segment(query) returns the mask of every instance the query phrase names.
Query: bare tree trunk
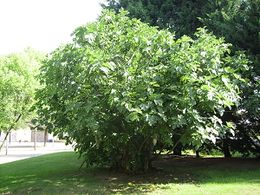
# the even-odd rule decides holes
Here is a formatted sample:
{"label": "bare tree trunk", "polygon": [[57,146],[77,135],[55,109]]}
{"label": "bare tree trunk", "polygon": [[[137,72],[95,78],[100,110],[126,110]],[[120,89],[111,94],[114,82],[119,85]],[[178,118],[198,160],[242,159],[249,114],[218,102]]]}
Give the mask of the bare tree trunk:
{"label": "bare tree trunk", "polygon": [[5,142],[7,139],[10,132],[11,131],[7,131],[7,132],[3,141],[0,147],[0,152],[2,148],[4,146]]}
{"label": "bare tree trunk", "polygon": [[34,150],[36,150],[36,146],[37,136],[37,132],[35,128],[34,131]]}
{"label": "bare tree trunk", "polygon": [[7,140],[6,141],[6,151],[5,155],[8,155],[8,148],[9,144]]}
{"label": "bare tree trunk", "polygon": [[15,121],[10,127],[10,128],[7,130],[6,135],[0,147],[0,151],[1,150],[5,142],[6,141],[7,141],[8,136],[16,123],[19,121],[22,115],[20,114]]}
{"label": "bare tree trunk", "polygon": [[173,149],[173,154],[176,155],[177,155],[181,156],[182,154],[183,145],[182,144],[180,141],[182,137],[181,130],[180,128],[177,128],[175,133],[172,136],[172,140],[175,145],[174,144],[172,151]]}
{"label": "bare tree trunk", "polygon": [[47,139],[48,133],[47,129],[44,129],[44,147],[46,147]]}
{"label": "bare tree trunk", "polygon": [[9,141],[10,145],[12,141],[12,135],[11,137],[12,132],[10,130],[9,137]]}
{"label": "bare tree trunk", "polygon": [[198,150],[196,150],[196,158],[200,158],[200,155]]}
{"label": "bare tree trunk", "polygon": [[174,156],[175,155],[181,156],[182,154],[182,145],[180,143],[175,146],[177,147],[174,147],[173,152]]}
{"label": "bare tree trunk", "polygon": [[228,140],[226,137],[223,141],[223,149],[224,157],[226,158],[230,158],[231,156],[230,150],[229,147]]}

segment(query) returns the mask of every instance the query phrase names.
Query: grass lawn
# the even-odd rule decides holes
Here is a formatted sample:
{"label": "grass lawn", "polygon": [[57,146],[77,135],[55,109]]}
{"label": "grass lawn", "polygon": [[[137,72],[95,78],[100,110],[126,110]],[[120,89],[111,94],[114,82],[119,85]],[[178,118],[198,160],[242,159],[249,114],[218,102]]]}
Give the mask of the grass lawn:
{"label": "grass lawn", "polygon": [[221,158],[201,159],[185,158],[163,159],[154,163],[154,166],[162,168],[162,170],[153,172],[146,175],[130,176],[118,173],[112,172],[106,169],[79,169],[81,162],[73,152],[65,152],[61,153],[51,154],[15,162],[0,165],[0,194],[17,194],[21,195],[28,194],[61,194],[66,194],[70,195],[77,194],[165,194],[186,194],[190,195],[195,194],[224,194],[247,195],[260,194],[260,162],[252,159],[231,159],[227,160]]}

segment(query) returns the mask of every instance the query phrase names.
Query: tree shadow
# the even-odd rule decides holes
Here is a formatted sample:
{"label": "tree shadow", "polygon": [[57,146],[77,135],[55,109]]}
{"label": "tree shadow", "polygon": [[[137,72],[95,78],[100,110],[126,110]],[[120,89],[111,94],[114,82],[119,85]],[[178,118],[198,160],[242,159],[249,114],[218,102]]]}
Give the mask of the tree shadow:
{"label": "tree shadow", "polygon": [[154,191],[160,189],[168,189],[170,184],[190,184],[199,186],[208,183],[216,183],[220,184],[233,183],[253,183],[260,184],[260,179],[259,175],[260,169],[260,164],[257,160],[251,159],[232,159],[214,158],[208,159],[182,158],[171,157],[169,158],[163,158],[157,161],[153,164],[156,169],[146,174],[132,175],[128,175],[107,169],[103,168],[82,169],[75,172],[69,172],[56,173],[51,176],[32,175],[14,176],[5,176],[7,183],[2,183],[0,186],[0,194],[49,194],[51,191],[51,194],[111,194],[115,193],[130,194],[141,194]]}

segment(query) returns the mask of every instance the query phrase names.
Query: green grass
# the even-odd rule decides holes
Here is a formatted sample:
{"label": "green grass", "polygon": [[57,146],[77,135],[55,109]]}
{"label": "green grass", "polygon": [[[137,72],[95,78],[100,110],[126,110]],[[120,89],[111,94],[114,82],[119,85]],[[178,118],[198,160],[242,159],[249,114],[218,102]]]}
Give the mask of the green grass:
{"label": "green grass", "polygon": [[0,165],[0,194],[40,194],[61,194],[135,194],[203,194],[239,194],[243,195],[260,194],[260,164],[257,160],[249,159],[232,159],[228,160],[219,158],[205,159],[180,158],[174,159],[163,159],[154,163],[154,166],[162,168],[162,170],[153,172],[143,175],[131,176],[113,172],[106,169],[79,169],[81,162],[73,152],[62,152],[33,158],[5,164]]}

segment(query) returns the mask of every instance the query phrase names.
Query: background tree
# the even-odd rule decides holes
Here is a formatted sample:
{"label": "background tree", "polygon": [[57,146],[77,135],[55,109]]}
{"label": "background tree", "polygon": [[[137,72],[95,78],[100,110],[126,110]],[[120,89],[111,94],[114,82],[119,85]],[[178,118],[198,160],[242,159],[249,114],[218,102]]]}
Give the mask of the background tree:
{"label": "background tree", "polygon": [[103,5],[106,8],[112,9],[118,12],[122,7],[130,12],[129,16],[133,18],[137,18],[144,22],[148,23],[153,26],[157,26],[161,29],[168,29],[175,32],[177,37],[184,35],[193,35],[197,28],[202,27],[202,22],[198,18],[205,14],[205,12],[208,8],[209,0],[166,0],[162,1],[158,0],[118,0],[120,1],[112,0],[107,0],[107,4]]}
{"label": "background tree", "polygon": [[229,131],[226,127],[229,123],[222,123],[220,117],[225,109],[236,104],[239,100],[237,83],[244,81],[237,72],[248,63],[243,54],[232,57],[228,55],[230,45],[201,29],[195,35],[196,39],[185,36],[180,39],[175,39],[173,34],[168,31],[149,26],[135,19],[129,19],[123,10],[117,16],[114,12],[104,11],[98,21],[76,29],[73,34],[73,42],[57,49],[51,54],[42,67],[40,77],[41,82],[44,87],[37,92],[37,101],[38,113],[42,122],[58,136],[66,138],[69,143],[75,140],[76,144],[75,149],[84,157],[87,165],[96,164],[107,165],[127,171],[146,171],[151,168],[151,160],[158,142],[163,148],[173,145],[171,138],[175,133],[182,131],[181,142],[191,143],[195,146],[200,146],[206,139],[214,143],[216,138]]}
{"label": "background tree", "polygon": [[238,150],[244,153],[248,151],[248,150],[255,153],[260,153],[259,140],[258,136],[260,135],[259,127],[260,105],[260,98],[259,94],[260,88],[259,82],[260,70],[260,34],[259,36],[260,28],[260,0],[252,0],[240,1],[212,1],[210,6],[214,8],[213,12],[209,13],[203,18],[201,18],[202,23],[214,32],[218,36],[223,36],[227,41],[232,43],[234,46],[233,50],[245,50],[248,56],[251,60],[250,69],[243,72],[243,75],[248,78],[249,83],[246,86],[242,85],[243,94],[240,108],[243,115],[238,115],[233,112],[225,115],[230,119],[231,118],[237,125],[237,131],[235,131],[235,140],[231,140],[231,147],[233,144],[233,150]]}
{"label": "background tree", "polygon": [[16,54],[12,54],[5,56],[0,56],[0,121],[0,130],[6,132],[6,139],[11,130],[17,128],[18,126],[25,125],[25,122],[29,120],[33,113],[29,111],[31,107],[34,102],[34,92],[38,85],[35,77],[37,73],[42,56],[38,53],[30,49],[26,49],[23,53]]}

